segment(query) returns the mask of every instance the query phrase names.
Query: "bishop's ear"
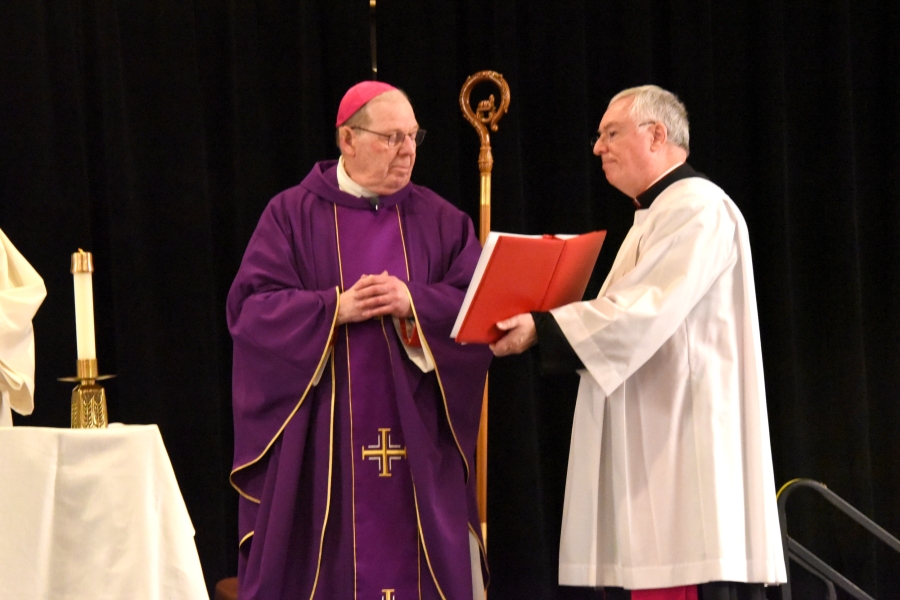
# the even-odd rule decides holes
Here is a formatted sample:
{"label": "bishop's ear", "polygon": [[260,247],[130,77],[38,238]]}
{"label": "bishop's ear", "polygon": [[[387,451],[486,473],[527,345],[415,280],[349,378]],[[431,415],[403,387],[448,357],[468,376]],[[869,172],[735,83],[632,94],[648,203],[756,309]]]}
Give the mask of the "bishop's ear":
{"label": "bishop's ear", "polygon": [[347,126],[340,126],[337,131],[337,144],[342,154],[352,156],[355,154],[354,135],[352,128]]}

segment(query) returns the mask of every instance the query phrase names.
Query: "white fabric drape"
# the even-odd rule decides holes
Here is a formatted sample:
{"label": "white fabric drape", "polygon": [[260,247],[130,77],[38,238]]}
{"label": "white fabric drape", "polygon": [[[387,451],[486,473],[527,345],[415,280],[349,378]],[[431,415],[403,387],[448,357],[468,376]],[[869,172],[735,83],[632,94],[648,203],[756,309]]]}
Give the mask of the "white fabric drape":
{"label": "white fabric drape", "polygon": [[30,415],[34,407],[34,377],[35,355],[32,319],[46,296],[46,291],[43,280],[34,269],[13,245],[4,233],[0,230],[0,427],[12,425],[11,409],[22,415]]}

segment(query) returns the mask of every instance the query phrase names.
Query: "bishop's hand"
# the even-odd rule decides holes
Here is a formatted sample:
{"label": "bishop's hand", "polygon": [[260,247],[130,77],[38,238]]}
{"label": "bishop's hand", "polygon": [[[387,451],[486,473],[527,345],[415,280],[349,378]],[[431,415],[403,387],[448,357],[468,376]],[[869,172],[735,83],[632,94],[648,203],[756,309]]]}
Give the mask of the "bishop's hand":
{"label": "bishop's hand", "polygon": [[385,271],[378,275],[363,275],[352,287],[341,294],[337,320],[337,324],[341,325],[350,322],[360,322],[371,318],[383,316],[410,317],[412,313],[406,284],[395,276],[390,275]]}
{"label": "bishop's hand", "polygon": [[489,346],[494,355],[498,357],[521,353],[537,343],[537,337],[534,319],[530,313],[523,313],[497,323],[498,329],[507,332],[504,336]]}

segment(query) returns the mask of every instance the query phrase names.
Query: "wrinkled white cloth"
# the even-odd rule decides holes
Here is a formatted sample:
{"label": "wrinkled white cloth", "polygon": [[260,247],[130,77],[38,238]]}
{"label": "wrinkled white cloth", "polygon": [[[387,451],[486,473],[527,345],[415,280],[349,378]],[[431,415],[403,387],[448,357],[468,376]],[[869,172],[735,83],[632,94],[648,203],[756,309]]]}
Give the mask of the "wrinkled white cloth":
{"label": "wrinkled white cloth", "polygon": [[747,227],[738,209],[719,186],[697,177],[679,180],[663,190],[648,209],[639,210],[597,299],[565,306],[551,312],[583,364],[573,426],[562,529],[559,573],[561,585],[619,586],[631,589],[664,588],[718,581],[777,584],[786,580],[774,485],[754,284]]}
{"label": "wrinkled white cloth", "polygon": [[0,599],[79,600],[210,600],[194,540],[194,530],[157,425],[112,426],[107,429],[81,429],[22,427],[0,429]]}
{"label": "wrinkled white cloth", "polygon": [[32,319],[46,296],[46,288],[41,277],[13,245],[4,233],[0,230],[0,427],[12,425],[11,409],[22,415],[30,415],[34,407],[34,379],[35,355]]}

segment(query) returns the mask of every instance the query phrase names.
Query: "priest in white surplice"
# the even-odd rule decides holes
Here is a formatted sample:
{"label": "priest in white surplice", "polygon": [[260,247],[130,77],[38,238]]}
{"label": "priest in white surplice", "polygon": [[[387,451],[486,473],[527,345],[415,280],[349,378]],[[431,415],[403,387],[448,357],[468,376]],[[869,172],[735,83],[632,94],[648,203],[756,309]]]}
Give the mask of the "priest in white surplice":
{"label": "priest in white surplice", "polygon": [[11,409],[22,415],[30,415],[33,410],[34,376],[34,341],[32,320],[47,293],[43,280],[0,230],[0,427],[12,425]]}
{"label": "priest in white surplice", "polygon": [[786,577],[777,512],[768,428],[755,291],[747,229],[741,213],[724,191],[685,163],[689,152],[687,112],[675,95],[654,86],[627,89],[613,98],[601,122],[594,147],[610,183],[634,200],[635,221],[597,298],[545,312],[519,315],[497,325],[508,333],[491,347],[497,357],[520,352],[536,344],[544,371],[577,370],[581,377],[572,432],[560,552],[559,580],[562,585],[607,587],[607,598],[764,598],[764,584],[784,583]]}

